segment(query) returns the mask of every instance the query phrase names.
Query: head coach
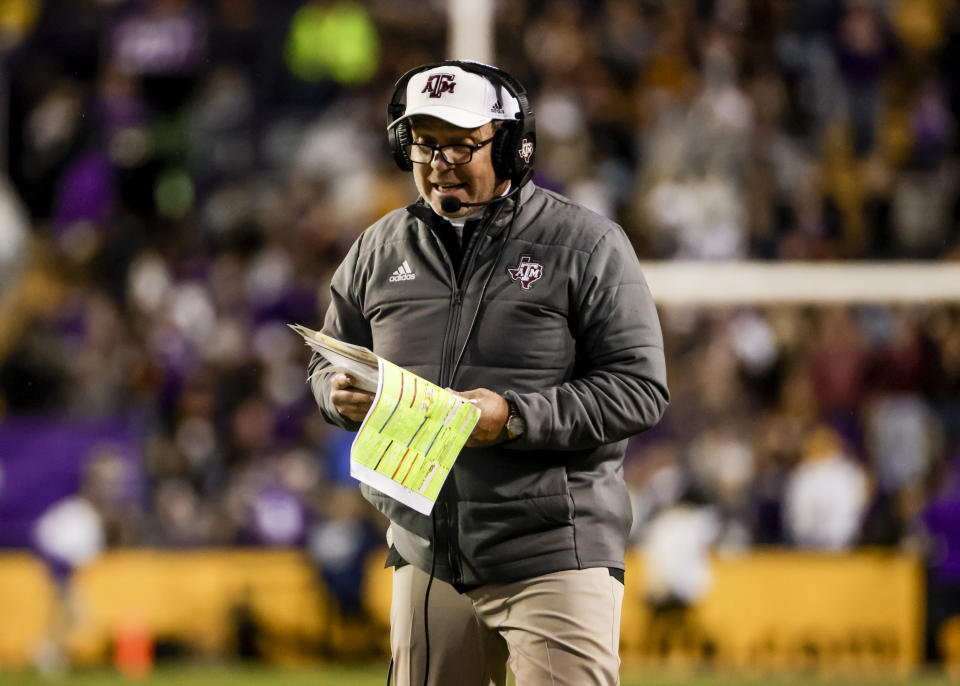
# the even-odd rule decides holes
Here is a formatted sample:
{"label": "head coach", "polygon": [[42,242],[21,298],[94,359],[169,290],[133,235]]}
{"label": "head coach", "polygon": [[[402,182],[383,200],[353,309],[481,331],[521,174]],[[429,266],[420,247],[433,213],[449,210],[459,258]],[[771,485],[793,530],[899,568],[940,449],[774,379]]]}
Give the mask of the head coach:
{"label": "head coach", "polygon": [[[668,403],[662,336],[657,313],[631,244],[617,224],[531,182],[536,146],[535,120],[524,88],[505,71],[475,62],[449,61],[421,66],[401,76],[388,106],[388,138],[396,164],[412,173],[420,197],[415,204],[389,213],[360,235],[333,276],[323,332],[365,347],[423,377],[475,400],[483,413],[428,517],[364,485],[363,495],[390,519],[388,564],[393,567],[391,643],[395,684],[505,685],[508,663],[520,686],[619,684],[618,646],[626,541],[632,513],[622,471],[626,439],[657,424]],[[332,423],[356,431],[373,398],[314,355],[310,370],[313,391],[323,416]]]}

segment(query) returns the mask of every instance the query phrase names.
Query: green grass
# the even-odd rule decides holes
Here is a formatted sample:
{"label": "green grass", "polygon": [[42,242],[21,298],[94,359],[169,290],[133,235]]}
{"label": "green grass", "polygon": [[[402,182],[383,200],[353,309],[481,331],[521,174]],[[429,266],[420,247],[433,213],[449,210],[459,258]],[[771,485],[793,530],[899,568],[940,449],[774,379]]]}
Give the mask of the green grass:
{"label": "green grass", "polygon": [[[362,666],[333,665],[291,669],[250,666],[196,666],[162,667],[145,679],[133,682],[109,670],[82,671],[58,677],[49,677],[30,672],[12,674],[0,672],[0,684],[14,686],[130,686],[134,684],[147,686],[381,686],[386,683],[386,664],[371,664]],[[905,686],[954,686],[958,683],[941,674],[933,673],[902,679],[891,676],[879,676],[872,678],[828,678],[793,676],[739,676],[728,674],[688,674],[653,672],[630,667],[622,672],[622,686]]]}
{"label": "green grass", "polygon": [[366,686],[383,686],[386,682],[386,665],[353,667],[331,666],[289,669],[252,666],[200,666],[166,667],[157,670],[144,679],[133,681],[110,670],[79,671],[65,676],[50,677],[28,672],[9,676],[0,673],[0,684],[22,686],[130,686],[134,684],[146,686]]}

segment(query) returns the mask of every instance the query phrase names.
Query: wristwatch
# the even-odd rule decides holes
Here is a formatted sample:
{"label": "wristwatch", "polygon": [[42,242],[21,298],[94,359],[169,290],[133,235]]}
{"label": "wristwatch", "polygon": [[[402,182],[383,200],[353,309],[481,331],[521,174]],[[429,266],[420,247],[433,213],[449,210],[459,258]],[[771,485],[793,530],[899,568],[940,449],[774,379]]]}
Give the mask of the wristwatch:
{"label": "wristwatch", "polygon": [[505,425],[507,440],[512,440],[521,436],[526,431],[526,422],[513,401],[508,401],[508,416]]}

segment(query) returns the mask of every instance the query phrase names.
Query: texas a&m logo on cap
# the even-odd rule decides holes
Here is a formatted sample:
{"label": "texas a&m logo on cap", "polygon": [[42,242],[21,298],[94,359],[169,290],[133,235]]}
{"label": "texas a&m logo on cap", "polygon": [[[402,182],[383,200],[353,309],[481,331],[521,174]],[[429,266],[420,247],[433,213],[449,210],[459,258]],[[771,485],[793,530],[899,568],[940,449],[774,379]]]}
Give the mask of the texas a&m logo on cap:
{"label": "texas a&m logo on cap", "polygon": [[543,268],[541,264],[532,261],[528,255],[522,255],[519,264],[515,267],[506,269],[512,280],[519,281],[524,290],[530,289],[533,283],[541,278],[543,274]]}
{"label": "texas a&m logo on cap", "polygon": [[455,79],[455,75],[450,73],[436,73],[430,75],[421,93],[425,93],[429,92],[431,98],[440,98],[442,94],[446,92],[453,93],[456,85]]}

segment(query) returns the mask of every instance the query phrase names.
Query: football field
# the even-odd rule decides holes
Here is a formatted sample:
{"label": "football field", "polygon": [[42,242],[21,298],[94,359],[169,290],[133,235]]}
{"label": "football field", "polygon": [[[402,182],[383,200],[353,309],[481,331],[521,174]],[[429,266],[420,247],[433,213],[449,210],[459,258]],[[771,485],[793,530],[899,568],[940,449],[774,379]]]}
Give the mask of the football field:
{"label": "football field", "polygon": [[[129,686],[134,683],[149,686],[287,686],[383,686],[386,682],[386,664],[358,666],[331,665],[306,668],[288,669],[257,666],[197,666],[165,667],[140,680],[132,681],[110,670],[94,670],[53,677],[26,672],[17,674],[0,672],[0,683],[21,686]],[[715,674],[683,674],[655,672],[630,667],[622,671],[622,686],[796,686],[945,686],[958,683],[939,673],[920,674],[907,678],[892,676],[856,677],[790,676]]]}

